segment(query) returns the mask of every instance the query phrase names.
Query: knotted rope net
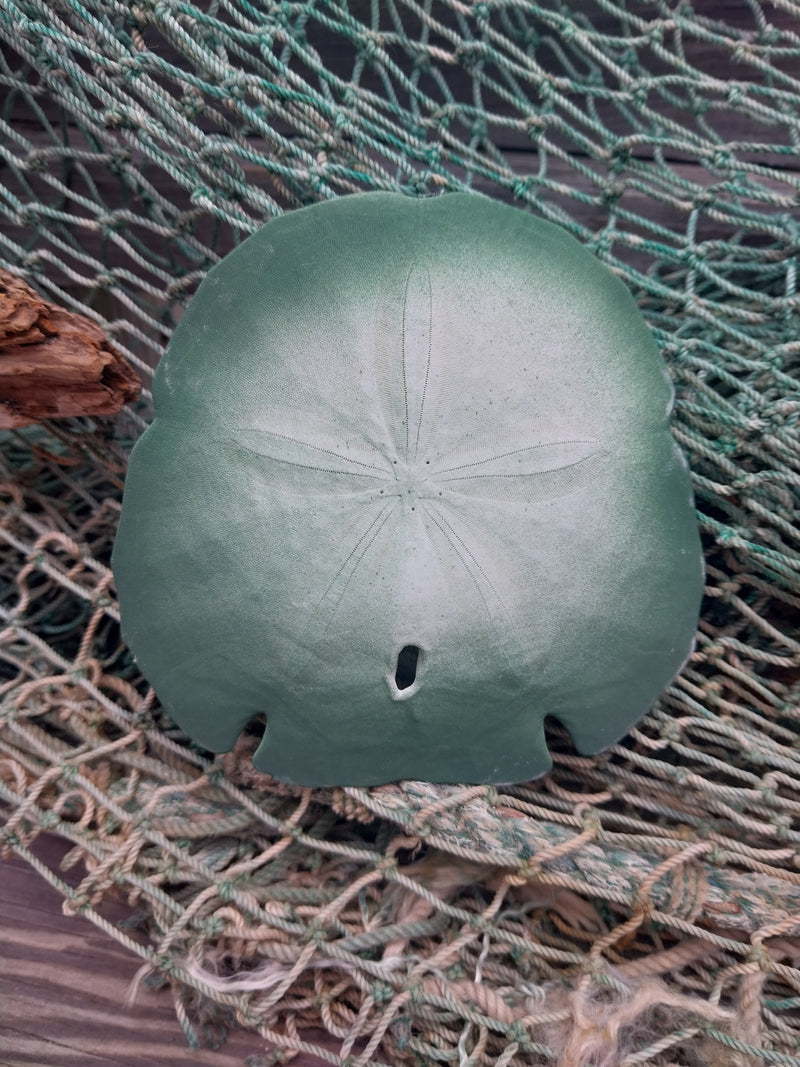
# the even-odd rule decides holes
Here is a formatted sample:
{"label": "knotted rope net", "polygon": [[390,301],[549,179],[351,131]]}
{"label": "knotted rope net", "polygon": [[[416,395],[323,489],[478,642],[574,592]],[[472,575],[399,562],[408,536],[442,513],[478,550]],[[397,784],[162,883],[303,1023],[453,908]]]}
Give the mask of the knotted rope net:
{"label": "knotted rope net", "polygon": [[[526,786],[457,788],[411,782],[371,789],[301,790],[281,786],[251,768],[255,734],[218,759],[192,745],[165,717],[122,642],[109,561],[129,448],[150,419],[149,392],[115,419],[62,419],[5,433],[1,477],[2,839],[63,894],[65,909],[82,913],[142,959],[141,979],[168,984],[191,1043],[238,1025],[264,1035],[263,1066],[311,1049],[334,1065],[697,1065],[800,1064],[800,869],[798,865],[800,644],[798,211],[800,119],[800,6],[793,0],[740,2],[433,0],[250,2],[243,0],[0,0],[0,261],[54,302],[92,318],[148,382],[173,325],[210,265],[258,226],[291,207],[360,190],[391,189],[417,196],[462,189],[504,200],[563,225],[627,282],[646,314],[677,387],[674,432],[689,457],[706,555],[707,591],[692,661],[640,725],[598,758],[577,757],[567,736],[552,728],[553,773]],[[46,831],[73,845],[59,871],[39,859],[35,838]],[[137,919],[123,929],[102,916],[110,893],[127,895]]]}

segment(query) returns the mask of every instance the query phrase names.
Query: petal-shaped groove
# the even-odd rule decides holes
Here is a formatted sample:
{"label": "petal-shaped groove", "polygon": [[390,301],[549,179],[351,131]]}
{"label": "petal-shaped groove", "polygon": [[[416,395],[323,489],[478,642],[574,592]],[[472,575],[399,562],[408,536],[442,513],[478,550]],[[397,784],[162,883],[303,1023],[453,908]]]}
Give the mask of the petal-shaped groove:
{"label": "petal-shaped groove", "polygon": [[429,519],[444,538],[477,589],[487,615],[492,622],[507,615],[506,607],[483,566],[470,548],[465,538],[444,513],[444,509],[431,501],[425,500],[423,505]]}
{"label": "petal-shaped groove", "polygon": [[300,411],[270,412],[265,413],[261,426],[237,429],[233,434],[233,440],[241,449],[269,461],[271,482],[277,487],[324,492],[330,491],[329,475],[343,475],[365,480],[362,487],[373,488],[392,477],[391,464],[364,439],[355,437],[344,438],[343,432],[319,417]]}
{"label": "petal-shaped groove", "polygon": [[477,498],[525,503],[539,502],[569,495],[590,484],[598,476],[608,456],[595,440],[572,440],[568,441],[545,442],[479,459],[467,460],[439,471],[434,470],[431,477],[449,491]]}
{"label": "petal-shaped groove", "polygon": [[433,299],[431,278],[428,269],[416,268],[409,271],[406,281],[403,302],[402,357],[403,385],[406,415],[406,461],[412,463],[417,461],[431,367]]}
{"label": "petal-shaped groove", "polygon": [[406,463],[414,463],[418,456],[426,411],[426,402],[431,373],[432,345],[433,291],[430,273],[426,267],[414,266],[404,273],[395,275],[380,293],[375,318],[375,366],[379,400],[384,410],[384,421],[397,458]]}
{"label": "petal-shaped groove", "polygon": [[338,610],[351,584],[357,577],[362,562],[375,544],[390,517],[399,504],[397,498],[392,498],[384,503],[362,531],[346,556],[337,569],[310,615],[314,623],[312,639],[308,643],[306,654],[294,673],[300,676],[308,662],[323,643],[334,622]]}

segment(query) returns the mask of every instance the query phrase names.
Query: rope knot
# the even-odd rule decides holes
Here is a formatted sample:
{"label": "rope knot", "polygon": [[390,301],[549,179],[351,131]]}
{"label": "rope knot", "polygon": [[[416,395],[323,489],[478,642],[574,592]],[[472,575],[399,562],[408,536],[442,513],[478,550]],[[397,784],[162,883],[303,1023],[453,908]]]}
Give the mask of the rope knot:
{"label": "rope knot", "polygon": [[487,51],[486,44],[482,41],[473,41],[463,41],[455,49],[454,56],[467,71],[473,71],[486,57]]}

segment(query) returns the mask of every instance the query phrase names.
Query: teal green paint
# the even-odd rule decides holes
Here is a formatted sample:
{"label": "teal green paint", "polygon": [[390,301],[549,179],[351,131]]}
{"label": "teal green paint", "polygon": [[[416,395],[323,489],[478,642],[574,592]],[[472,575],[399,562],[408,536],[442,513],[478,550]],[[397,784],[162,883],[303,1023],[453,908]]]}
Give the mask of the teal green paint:
{"label": "teal green paint", "polygon": [[[672,389],[646,324],[625,286],[562,229],[479,196],[455,194],[422,200],[375,192],[297,210],[266,225],[210,272],[176,331],[155,379],[156,419],[132,454],[114,560],[126,638],[169,712],[196,740],[215,750],[228,749],[250,717],[265,713],[268,727],[254,764],[282,779],[304,785],[373,784],[404,778],[451,782],[525,781],[550,767],[542,719],[554,714],[569,728],[580,752],[596,752],[624,735],[668,684],[691,650],[702,589],[702,561],[686,464],[668,429]],[[419,649],[411,684],[395,685],[398,656],[408,645]]]}

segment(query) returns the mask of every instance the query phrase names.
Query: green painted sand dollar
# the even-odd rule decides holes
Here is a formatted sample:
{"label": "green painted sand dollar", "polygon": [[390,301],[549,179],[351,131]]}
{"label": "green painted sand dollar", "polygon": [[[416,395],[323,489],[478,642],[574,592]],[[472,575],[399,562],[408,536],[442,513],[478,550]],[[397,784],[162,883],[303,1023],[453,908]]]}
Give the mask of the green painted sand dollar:
{"label": "green painted sand dollar", "polygon": [[368,785],[403,779],[469,783],[527,781],[551,766],[542,723],[550,715],[563,722],[581,753],[594,753],[621,738],[669,683],[691,651],[702,588],[701,553],[687,466],[668,429],[673,392],[650,332],[626,287],[561,228],[476,195],[450,194],[423,200],[372,192],[308,207],[269,222],[210,271],[177,329],[155,377],[155,419],[132,453],[113,565],[121,599],[123,632],[169,714],[198,742],[215,751],[228,750],[251,718],[264,714],[267,728],[253,763],[282,780],[304,785]]}

